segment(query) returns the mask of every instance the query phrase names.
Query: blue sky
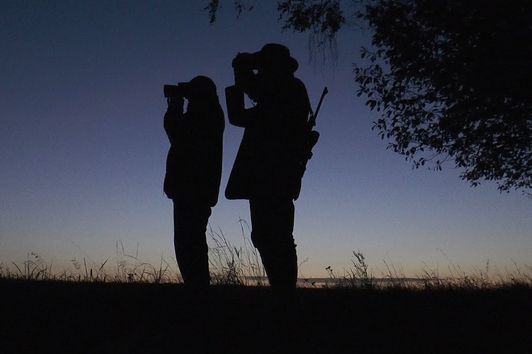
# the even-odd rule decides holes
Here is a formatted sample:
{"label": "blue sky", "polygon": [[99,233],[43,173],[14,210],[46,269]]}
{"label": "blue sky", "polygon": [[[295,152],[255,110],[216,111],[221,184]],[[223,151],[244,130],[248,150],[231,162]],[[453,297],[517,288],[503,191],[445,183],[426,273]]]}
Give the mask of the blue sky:
{"label": "blue sky", "polygon": [[[257,51],[267,42],[279,42],[288,46],[301,65],[296,75],[304,81],[314,106],[325,84],[330,89],[317,122],[321,136],[304,179],[301,197],[296,203],[296,239],[300,260],[308,259],[301,267],[302,276],[323,276],[328,264],[340,273],[349,265],[352,250],[361,250],[377,274],[384,269],[383,260],[396,264],[407,274],[419,274],[424,263],[444,272],[451,261],[468,270],[487,262],[502,271],[515,263],[532,265],[532,200],[517,192],[500,194],[492,182],[473,188],[458,178],[460,171],[449,165],[441,172],[414,170],[402,157],[391,152],[371,128],[375,116],[365,107],[363,98],[356,98],[351,65],[357,60],[360,46],[368,43],[368,33],[348,27],[337,36],[338,59],[335,66],[309,60],[309,35],[282,31],[273,2],[258,2],[256,10],[237,19],[227,2],[215,24],[210,26],[201,1],[78,2],[3,1],[0,5],[0,213],[0,263],[22,260],[29,251],[39,252],[45,259],[61,264],[73,258],[89,257],[95,261],[114,256],[116,240],[133,252],[138,245],[142,259],[156,263],[162,255],[167,258],[173,256],[171,203],[161,192],[168,143],[161,124],[166,105],[162,93],[162,84],[189,80],[199,74],[210,76],[217,84],[221,103],[225,101],[222,89],[232,83],[231,60],[238,51]],[[226,201],[222,194],[209,222],[214,229],[221,229],[232,242],[241,242],[239,219],[250,220],[247,201]],[[222,189],[225,185],[243,130],[226,124]]]}

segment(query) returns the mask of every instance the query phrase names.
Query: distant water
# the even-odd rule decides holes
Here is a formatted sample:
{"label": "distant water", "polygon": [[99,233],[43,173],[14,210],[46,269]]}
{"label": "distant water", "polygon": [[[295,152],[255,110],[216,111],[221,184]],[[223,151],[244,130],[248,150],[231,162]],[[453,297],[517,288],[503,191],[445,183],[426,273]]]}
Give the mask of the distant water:
{"label": "distant water", "polygon": [[[338,278],[298,278],[297,282],[297,286],[303,288],[308,287],[313,288],[332,287],[344,285],[360,286],[364,284],[362,280],[353,280]],[[425,279],[415,278],[370,278],[371,282],[376,286],[383,287],[399,285],[406,286],[422,286],[426,281]],[[246,277],[246,281],[250,286],[259,285],[267,285],[268,281],[266,277]]]}
{"label": "distant water", "polygon": [[[351,279],[333,278],[312,278],[306,279],[302,278],[298,280],[297,285],[301,287],[324,287],[345,285],[349,285],[360,286],[364,284],[364,280],[357,279],[349,280]],[[370,280],[374,285],[382,287],[392,286],[396,285],[411,286],[419,286],[425,283],[425,279],[413,278],[371,278]]]}

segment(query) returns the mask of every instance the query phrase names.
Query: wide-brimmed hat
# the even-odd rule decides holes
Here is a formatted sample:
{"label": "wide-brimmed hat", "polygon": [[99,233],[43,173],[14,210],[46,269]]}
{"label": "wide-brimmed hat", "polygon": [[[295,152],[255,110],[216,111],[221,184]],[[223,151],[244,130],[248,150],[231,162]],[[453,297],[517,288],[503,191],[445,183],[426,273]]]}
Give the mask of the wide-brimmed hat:
{"label": "wide-brimmed hat", "polygon": [[281,44],[273,43],[268,43],[262,47],[262,49],[254,54],[257,58],[260,66],[265,66],[269,64],[274,64],[281,65],[293,74],[297,70],[299,65],[296,59],[291,57],[289,49],[285,46]]}

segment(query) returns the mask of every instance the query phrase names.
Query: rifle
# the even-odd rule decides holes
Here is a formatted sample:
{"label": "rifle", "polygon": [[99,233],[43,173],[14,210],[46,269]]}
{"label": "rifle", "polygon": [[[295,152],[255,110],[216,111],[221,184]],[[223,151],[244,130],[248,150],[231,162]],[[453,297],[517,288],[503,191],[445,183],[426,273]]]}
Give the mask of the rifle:
{"label": "rifle", "polygon": [[307,144],[306,159],[309,160],[312,156],[312,149],[318,141],[320,134],[312,128],[316,125],[316,120],[324,98],[328,92],[327,87],[324,87],[317,107],[315,112],[313,112],[311,107],[310,117],[307,123],[308,131],[308,139]]}
{"label": "rifle", "polygon": [[325,96],[328,92],[328,88],[326,87],[324,87],[317,107],[315,113],[312,111],[312,107],[310,113],[311,115],[308,124],[310,128],[314,127],[316,124],[316,119],[318,115],[320,109]]}

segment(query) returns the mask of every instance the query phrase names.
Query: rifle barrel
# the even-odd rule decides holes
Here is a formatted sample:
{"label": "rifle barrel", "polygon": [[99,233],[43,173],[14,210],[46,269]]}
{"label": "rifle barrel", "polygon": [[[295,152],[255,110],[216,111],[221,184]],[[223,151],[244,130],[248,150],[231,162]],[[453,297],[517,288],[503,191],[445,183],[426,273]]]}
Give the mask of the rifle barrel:
{"label": "rifle barrel", "polygon": [[312,127],[313,126],[316,124],[316,119],[318,115],[320,109],[325,96],[328,92],[328,88],[326,87],[324,87],[317,107],[315,112],[310,112],[312,113],[311,122],[310,122]]}

